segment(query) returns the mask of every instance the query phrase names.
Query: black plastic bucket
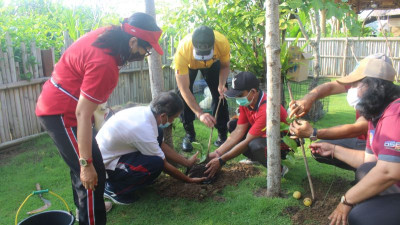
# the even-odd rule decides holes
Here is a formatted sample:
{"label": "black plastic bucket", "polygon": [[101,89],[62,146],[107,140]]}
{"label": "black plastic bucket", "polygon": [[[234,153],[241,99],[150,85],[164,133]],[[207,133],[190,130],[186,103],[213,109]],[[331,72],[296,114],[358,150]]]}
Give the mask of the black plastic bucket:
{"label": "black plastic bucket", "polygon": [[65,211],[59,210],[50,210],[52,211],[47,211],[40,213],[34,215],[29,217],[18,223],[18,225],[73,225],[75,221],[75,217],[70,213]]}

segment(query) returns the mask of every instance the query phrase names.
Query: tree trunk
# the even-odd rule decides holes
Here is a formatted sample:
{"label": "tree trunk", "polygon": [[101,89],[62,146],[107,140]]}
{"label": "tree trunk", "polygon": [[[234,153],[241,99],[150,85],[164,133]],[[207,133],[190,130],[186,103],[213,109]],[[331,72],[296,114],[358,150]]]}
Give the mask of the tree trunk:
{"label": "tree trunk", "polygon": [[266,38],[265,42],[267,59],[267,80],[266,84],[267,88],[267,122],[266,120],[268,141],[267,142],[267,165],[268,169],[267,174],[267,196],[272,197],[278,196],[280,191],[281,172],[280,143],[280,101],[281,78],[280,51],[280,41],[279,32],[275,32],[279,29],[279,0],[271,0],[266,2]]}
{"label": "tree trunk", "polygon": [[[149,67],[150,83],[151,87],[152,99],[154,99],[158,94],[164,90],[164,83],[162,65],[161,55],[160,55],[155,51],[153,50],[151,55],[148,58]],[[156,21],[156,17],[154,0],[146,0],[145,3],[146,9],[146,13],[152,16],[153,16]],[[168,128],[164,129],[164,139],[165,143],[166,143],[173,148],[172,129],[172,125]]]}
{"label": "tree trunk", "polygon": [[324,38],[325,36],[326,38],[326,17],[327,9],[324,9],[320,11],[321,13],[321,32]]}
{"label": "tree trunk", "polygon": [[[152,98],[154,99],[159,93],[163,91],[164,87],[162,66],[161,57],[157,52],[153,50],[151,55],[148,57],[149,65],[149,69],[150,79]],[[146,13],[152,16],[156,19],[154,0],[147,0],[145,1],[146,5]]]}

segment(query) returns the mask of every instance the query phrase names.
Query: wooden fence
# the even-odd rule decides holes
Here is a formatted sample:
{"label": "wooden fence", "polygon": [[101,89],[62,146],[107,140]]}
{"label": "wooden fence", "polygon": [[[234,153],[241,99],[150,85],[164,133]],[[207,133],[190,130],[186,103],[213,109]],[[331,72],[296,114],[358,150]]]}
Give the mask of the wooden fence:
{"label": "wooden fence", "polygon": [[47,53],[42,51],[34,45],[36,43],[29,43],[27,47],[25,43],[20,43],[20,53],[14,55],[13,44],[9,36],[6,36],[7,52],[0,51],[0,98],[1,102],[0,109],[0,143],[3,143],[40,133],[43,131],[35,115],[35,107],[37,99],[41,91],[42,83],[49,78],[44,76],[46,74],[42,64],[42,55]]}
{"label": "wooden fence", "polygon": [[[387,43],[385,38],[381,37],[376,37],[372,38],[322,38],[319,45],[320,51],[320,58],[321,76],[338,77],[349,74],[356,66],[357,62],[369,55],[376,53],[384,53],[392,58],[394,67],[399,75],[400,67],[400,38],[396,37],[392,37],[388,38]],[[307,41],[303,38],[298,40],[298,46],[303,46]],[[309,70],[309,74],[312,75],[313,62],[310,59]],[[309,44],[304,51],[307,52],[312,52],[311,46]],[[294,41],[294,37],[285,39],[290,43]]]}
{"label": "wooden fence", "polygon": [[[27,45],[20,43],[22,59],[16,60],[17,58],[13,51],[13,44],[7,36],[7,49],[5,53],[0,50],[0,143],[0,149],[16,141],[34,136],[43,132],[35,115],[35,104],[40,93],[42,84],[49,78],[54,62],[54,52],[41,50],[35,47],[34,42]],[[355,57],[359,60],[370,54],[382,52],[392,56],[395,69],[400,71],[400,38],[389,38],[387,44],[384,38],[348,38],[348,41],[344,38],[323,38],[320,43],[321,65],[322,76],[342,76],[344,70],[346,74],[351,72],[356,64]],[[131,63],[121,69],[118,86],[113,92],[108,102],[109,106],[124,104],[129,101],[140,103],[147,103],[151,101],[150,79],[148,73],[148,66],[147,61]],[[164,89],[169,90],[176,88],[174,72],[170,67],[175,50],[173,46],[174,41],[171,37],[163,41],[162,45],[165,54],[161,57],[163,65]],[[299,39],[298,46],[304,45],[305,39]],[[66,39],[65,43],[66,47],[72,42]],[[307,46],[305,51],[311,52],[311,47]],[[312,67],[312,61],[310,61],[310,76]],[[291,43],[295,39],[286,39]],[[390,53],[387,45],[391,47]],[[30,80],[23,80],[31,77]]]}

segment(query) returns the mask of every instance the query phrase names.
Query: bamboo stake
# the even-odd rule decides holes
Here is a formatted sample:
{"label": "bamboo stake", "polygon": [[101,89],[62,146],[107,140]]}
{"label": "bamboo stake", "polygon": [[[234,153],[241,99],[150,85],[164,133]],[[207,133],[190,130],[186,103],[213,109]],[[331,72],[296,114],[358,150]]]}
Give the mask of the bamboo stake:
{"label": "bamboo stake", "polygon": [[[208,144],[207,153],[206,161],[210,160],[209,159],[209,155],[211,143],[212,137],[214,127],[215,126],[211,127],[211,130]],[[217,119],[219,110],[220,104],[222,100],[222,98],[220,98],[218,102],[218,103],[215,115],[215,119]]]}
{"label": "bamboo stake", "polygon": [[[315,198],[315,195],[313,185],[309,168],[307,159],[305,154],[304,141],[302,138],[299,138],[302,151],[302,153],[305,165],[306,170],[309,183],[310,188],[311,190],[312,200],[316,199]],[[291,90],[290,83],[291,82],[287,81],[287,84],[290,97],[292,103],[294,100],[293,95]]]}

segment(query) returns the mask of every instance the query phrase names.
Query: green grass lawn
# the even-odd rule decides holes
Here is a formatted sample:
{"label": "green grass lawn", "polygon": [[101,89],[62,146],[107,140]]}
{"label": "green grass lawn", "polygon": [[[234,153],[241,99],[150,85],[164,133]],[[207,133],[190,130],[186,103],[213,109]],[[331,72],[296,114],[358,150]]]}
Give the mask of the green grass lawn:
{"label": "green grass lawn", "polygon": [[[108,215],[108,224],[118,224],[122,225],[129,224],[291,224],[290,217],[281,211],[289,206],[297,205],[303,207],[302,202],[291,198],[272,198],[256,197],[253,193],[258,189],[266,186],[266,170],[261,166],[263,172],[258,176],[244,180],[237,186],[229,186],[224,189],[221,195],[225,198],[226,202],[218,202],[209,198],[200,202],[182,199],[161,198],[151,186],[146,190],[141,192],[141,197],[139,201],[129,206],[122,206],[116,205]],[[35,189],[35,183],[39,182],[43,188],[48,188],[63,197],[75,213],[72,195],[72,189],[69,176],[69,170],[61,158],[54,144],[48,136],[44,136],[23,144],[18,148],[25,149],[22,153],[7,159],[0,159],[0,174],[1,178],[0,193],[0,224],[13,224],[18,207],[29,193]],[[326,127],[346,123],[353,123],[356,114],[347,104],[345,95],[330,96],[329,111],[324,118],[316,123],[316,127]],[[290,167],[290,171],[282,181],[282,190],[290,195],[295,190],[303,191],[302,181],[307,178],[300,151],[296,155],[296,163]],[[310,155],[308,150],[308,159],[312,176],[329,182],[337,176],[350,180],[354,178],[354,173],[339,169],[335,171],[332,166],[317,163]],[[196,120],[197,140],[203,145],[206,152],[210,130]],[[34,195],[25,205],[19,216],[20,220],[26,217],[26,212],[40,207],[44,203]],[[180,152],[180,143],[184,134],[181,123],[175,123],[174,136],[174,142],[176,149]],[[52,201],[51,209],[66,209],[57,198],[46,194],[45,197]],[[244,157],[239,157],[230,163],[234,163]],[[218,132],[214,131],[214,141],[217,137]],[[307,139],[306,148],[309,144]]]}

